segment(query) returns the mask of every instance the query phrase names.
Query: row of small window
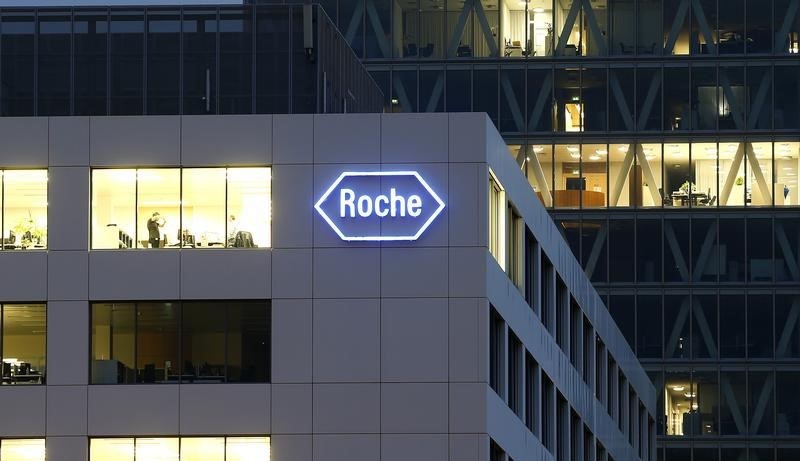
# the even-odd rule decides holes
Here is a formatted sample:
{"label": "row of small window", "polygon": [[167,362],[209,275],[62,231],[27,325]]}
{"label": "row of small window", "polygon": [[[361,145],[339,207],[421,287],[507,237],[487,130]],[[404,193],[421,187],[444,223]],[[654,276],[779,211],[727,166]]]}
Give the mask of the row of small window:
{"label": "row of small window", "polygon": [[[577,412],[571,408],[566,399],[493,307],[490,313],[490,386],[528,428],[557,459],[569,459],[569,450],[584,444],[584,449],[589,451],[593,435],[583,423]],[[598,391],[595,395],[600,402],[605,404],[610,416],[617,422],[619,430],[627,436],[628,442],[638,452],[640,459],[649,459],[655,435],[655,421],[647,412],[634,390],[608,353],[608,360],[597,358]],[[608,399],[602,390],[605,385],[605,378],[601,367],[607,362],[615,379],[607,385],[609,390]],[[597,347],[598,357],[603,357],[607,352],[598,337],[597,344],[589,343],[587,349]],[[574,430],[579,427],[584,427],[584,439],[578,440],[580,436]]]}
{"label": "row of small window", "polygon": [[[169,168],[147,169],[96,169],[92,171],[92,228],[92,249],[269,247],[271,243],[270,225],[271,217],[271,169],[267,167],[252,168]],[[33,170],[0,170],[1,203],[0,226],[2,233],[0,249],[47,249],[48,178],[46,169]]]}
{"label": "row of small window", "polygon": [[656,132],[677,133],[750,130],[755,131],[786,130],[790,136],[800,125],[800,90],[794,84],[800,76],[800,66],[793,60],[789,62],[718,63],[648,63],[617,65],[598,63],[589,65],[474,63],[371,63],[368,67],[377,84],[381,87],[392,112],[485,112],[504,136],[515,137],[528,133],[591,133],[616,132],[623,140],[633,132]]}
{"label": "row of small window", "polygon": [[[771,0],[725,0],[718,3],[712,0],[689,3],[685,0],[612,0],[595,4],[570,3],[546,0],[531,4],[508,1],[481,1],[479,7],[446,2],[442,5],[423,1],[404,2],[399,10],[386,1],[376,2],[372,12],[352,6],[352,0],[338,0],[338,25],[344,31],[350,23],[367,24],[347,35],[355,52],[368,58],[402,57],[406,58],[479,57],[533,58],[557,56],[707,55],[785,53],[797,53],[800,24],[788,0],[774,0],[774,17]],[[337,18],[337,0],[322,1],[331,16]]]}
{"label": "row of small window", "polygon": [[678,210],[691,207],[704,209],[734,206],[800,206],[800,188],[797,181],[800,168],[800,143],[785,141],[775,142],[731,141],[727,142],[657,143],[522,145],[509,145],[510,154],[517,159],[538,197],[546,207],[565,208],[654,207]]}
{"label": "row of small window", "polygon": [[682,437],[713,438],[735,436],[770,438],[777,436],[800,436],[800,396],[797,391],[797,384],[800,380],[800,372],[790,367],[784,370],[780,367],[701,367],[690,369],[676,369],[656,370],[648,372],[656,389],[662,393],[658,402],[659,416],[658,435]]}
{"label": "row of small window", "polygon": [[778,292],[759,290],[744,291],[686,290],[661,291],[657,290],[640,290],[636,293],[623,289],[609,291],[607,305],[618,327],[640,359],[722,361],[765,361],[800,358],[800,295],[796,292]]}
{"label": "row of small window", "polygon": [[[270,437],[167,437],[159,438],[153,437],[141,438],[89,438],[89,461],[145,461],[164,460],[197,461],[270,461]],[[47,457],[45,439],[2,439],[0,443],[0,458],[4,461],[45,461]]]}
{"label": "row of small window", "polygon": [[751,285],[800,281],[800,242],[796,237],[800,232],[800,221],[795,213],[754,213],[748,216],[733,214],[721,215],[717,218],[697,213],[691,216],[666,216],[646,213],[627,214],[619,219],[584,219],[572,214],[554,213],[554,218],[560,231],[592,282],[603,284],[648,283],[747,283]]}
{"label": "row of small window", "polygon": [[91,384],[103,384],[164,383],[169,384],[188,383],[268,382],[270,377],[270,355],[271,309],[269,301],[246,301],[224,302],[185,301],[180,302],[114,303],[93,303],[91,307]]}

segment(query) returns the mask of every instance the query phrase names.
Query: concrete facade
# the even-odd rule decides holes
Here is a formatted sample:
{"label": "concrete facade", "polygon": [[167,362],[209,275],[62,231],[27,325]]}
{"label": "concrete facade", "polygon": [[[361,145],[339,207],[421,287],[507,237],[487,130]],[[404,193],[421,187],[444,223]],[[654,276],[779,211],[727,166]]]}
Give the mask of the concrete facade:
{"label": "concrete facade", "polygon": [[[0,251],[0,302],[47,302],[47,385],[1,387],[0,407],[16,417],[0,419],[0,437],[46,438],[48,460],[88,460],[88,438],[121,436],[270,435],[272,459],[282,461],[438,460],[489,461],[493,443],[516,461],[557,459],[559,451],[542,443],[542,427],[556,422],[556,395],[561,395],[589,438],[569,439],[569,430],[550,432],[555,444],[584,449],[595,460],[597,442],[616,460],[654,459],[655,390],[591,285],[510,155],[504,142],[484,114],[369,114],[351,115],[96,117],[0,119],[0,133],[9,133],[0,149],[0,168],[48,168],[48,251]],[[89,385],[90,302],[96,301],[185,300],[271,299],[271,383],[263,384]],[[91,168],[142,166],[272,166],[272,248],[222,250],[90,250]],[[313,204],[343,170],[417,170],[447,203],[444,210],[417,242],[342,242],[313,209]],[[488,193],[490,170],[533,237],[531,265],[526,268],[535,294],[543,288],[537,265],[542,253],[553,263],[552,293],[559,278],[590,328],[588,339],[600,338],[605,348],[585,347],[577,369],[540,319],[543,308],[560,318],[555,302],[543,306],[539,297],[529,300],[489,253]],[[533,398],[532,431],[525,425],[525,412],[510,409],[508,378],[497,391],[491,388],[490,327],[492,312],[502,318],[502,342],[512,331],[535,362],[532,392],[521,392],[522,402]],[[615,369],[640,403],[630,419],[627,411],[606,411],[605,392],[607,353],[614,357]],[[538,390],[545,374],[555,387],[552,402]],[[509,352],[502,347],[496,365],[507,371]]]}

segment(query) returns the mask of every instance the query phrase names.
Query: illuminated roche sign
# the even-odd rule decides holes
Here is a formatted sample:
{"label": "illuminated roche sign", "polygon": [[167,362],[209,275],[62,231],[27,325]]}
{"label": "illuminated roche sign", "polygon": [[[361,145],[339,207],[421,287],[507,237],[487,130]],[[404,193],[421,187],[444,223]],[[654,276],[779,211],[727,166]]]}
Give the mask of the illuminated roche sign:
{"label": "illuminated roche sign", "polygon": [[316,203],[315,208],[342,240],[352,241],[409,241],[418,239],[444,208],[445,204],[428,184],[417,172],[409,171],[397,172],[344,172],[337,178]]}

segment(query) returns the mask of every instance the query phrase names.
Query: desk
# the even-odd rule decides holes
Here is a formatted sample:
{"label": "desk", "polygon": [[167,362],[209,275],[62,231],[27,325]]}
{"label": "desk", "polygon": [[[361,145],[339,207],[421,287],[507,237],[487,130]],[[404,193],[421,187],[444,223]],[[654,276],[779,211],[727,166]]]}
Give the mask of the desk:
{"label": "desk", "polygon": [[605,207],[605,194],[601,192],[582,190],[554,190],[554,204],[556,208],[563,207],[567,208],[568,207],[577,208],[582,204],[584,208]]}
{"label": "desk", "polygon": [[680,191],[676,191],[671,194],[673,206],[688,206],[690,202],[692,206],[698,206],[702,202],[708,202],[708,195],[705,193],[697,192],[693,192],[690,194]]}

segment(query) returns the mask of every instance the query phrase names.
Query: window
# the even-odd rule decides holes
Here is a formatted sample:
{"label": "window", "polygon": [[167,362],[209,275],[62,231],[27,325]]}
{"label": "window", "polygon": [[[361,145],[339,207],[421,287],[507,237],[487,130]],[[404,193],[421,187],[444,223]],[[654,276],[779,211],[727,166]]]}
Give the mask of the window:
{"label": "window", "polygon": [[503,379],[504,375],[503,364],[503,353],[505,326],[503,320],[493,308],[490,311],[490,322],[489,326],[490,330],[490,386],[502,399],[503,395]]}
{"label": "window", "polygon": [[524,224],[518,213],[514,210],[513,206],[509,203],[507,213],[508,219],[506,233],[507,246],[506,257],[506,270],[509,277],[514,284],[518,287],[523,287],[523,282],[522,278],[524,270],[522,266],[522,232]]}
{"label": "window", "polygon": [[264,301],[202,302],[94,303],[91,311],[92,345],[92,384],[139,383],[179,383],[267,382],[269,378],[270,304]]}
{"label": "window", "polygon": [[489,248],[490,252],[501,266],[505,264],[504,243],[504,228],[505,219],[504,215],[505,211],[505,204],[503,188],[499,183],[492,172],[490,170],[489,189]]}
{"label": "window", "polygon": [[539,415],[536,399],[540,397],[537,383],[538,372],[538,365],[530,353],[525,351],[525,380],[524,384],[525,400],[525,425],[532,433],[539,424],[538,414]]}
{"label": "window", "polygon": [[0,181],[3,187],[2,206],[2,220],[3,224],[2,243],[2,249],[47,249],[47,170],[6,170],[0,172]]}
{"label": "window", "polygon": [[270,220],[271,216],[271,169],[267,167],[255,168],[214,168],[96,169],[92,174],[92,249],[264,247],[271,246]]}
{"label": "window", "polygon": [[0,441],[0,458],[4,461],[45,461],[45,439],[7,439]]}
{"label": "window", "polygon": [[268,461],[270,457],[270,437],[165,437],[161,438],[96,438],[90,439],[90,451],[89,460],[94,461],[132,461],[177,459],[186,460],[211,461]]}
{"label": "window", "polygon": [[44,384],[46,368],[46,308],[44,304],[5,304],[0,307],[2,314],[2,343],[0,351],[2,355],[2,385],[31,384]]}
{"label": "window", "polygon": [[524,365],[522,361],[523,347],[517,336],[509,329],[508,336],[508,404],[512,411],[520,417],[522,414],[522,368]]}

